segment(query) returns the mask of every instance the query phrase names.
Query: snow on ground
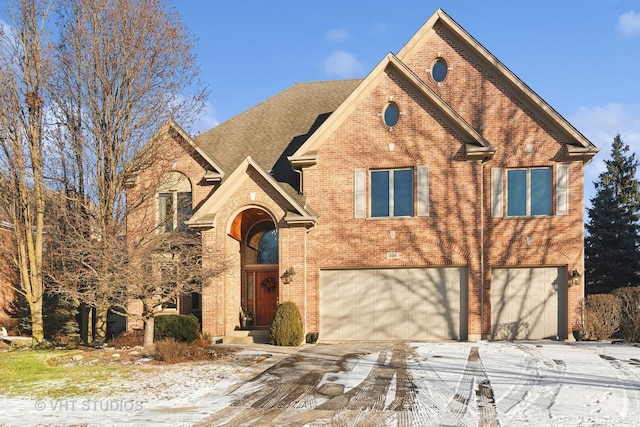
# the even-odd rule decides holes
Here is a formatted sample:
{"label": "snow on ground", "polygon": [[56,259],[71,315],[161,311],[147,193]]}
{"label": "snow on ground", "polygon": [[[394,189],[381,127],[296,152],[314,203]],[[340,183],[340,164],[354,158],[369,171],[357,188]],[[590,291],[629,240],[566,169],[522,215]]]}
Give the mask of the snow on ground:
{"label": "snow on ground", "polygon": [[[545,342],[413,343],[414,353],[407,361],[407,371],[417,390],[414,411],[422,411],[429,425],[477,425],[482,407],[468,402],[476,402],[478,389],[488,390],[488,397],[500,426],[530,425],[535,426],[625,426],[640,425],[640,348],[630,345],[587,342]],[[261,387],[261,371],[296,350],[290,350],[250,366],[215,362],[193,364],[144,366],[155,371],[127,384],[114,384],[114,388],[120,390],[116,395],[108,397],[98,395],[66,400],[20,398],[0,396],[0,425],[12,426],[53,425],[81,425],[102,426],[193,425],[230,406],[239,394],[253,393]],[[346,390],[353,388],[367,376],[380,353],[372,352],[346,363],[344,372],[332,373],[330,381],[343,384]],[[269,353],[269,346],[259,348],[250,354]],[[316,388],[330,380],[325,375]],[[326,345],[322,351],[329,352],[332,346]],[[395,393],[393,385],[388,393]]]}

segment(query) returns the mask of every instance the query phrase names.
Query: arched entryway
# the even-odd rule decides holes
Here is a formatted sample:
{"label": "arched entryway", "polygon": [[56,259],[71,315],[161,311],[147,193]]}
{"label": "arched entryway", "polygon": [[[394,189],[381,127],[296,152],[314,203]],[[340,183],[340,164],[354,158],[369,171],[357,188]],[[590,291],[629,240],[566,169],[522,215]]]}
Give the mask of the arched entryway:
{"label": "arched entryway", "polygon": [[279,270],[278,266],[279,252],[278,231],[270,215],[262,209],[254,207],[243,211],[235,218],[233,227],[236,231],[236,235],[241,238],[241,306],[244,311],[252,314],[246,327],[264,328],[270,326],[277,305],[279,301]]}

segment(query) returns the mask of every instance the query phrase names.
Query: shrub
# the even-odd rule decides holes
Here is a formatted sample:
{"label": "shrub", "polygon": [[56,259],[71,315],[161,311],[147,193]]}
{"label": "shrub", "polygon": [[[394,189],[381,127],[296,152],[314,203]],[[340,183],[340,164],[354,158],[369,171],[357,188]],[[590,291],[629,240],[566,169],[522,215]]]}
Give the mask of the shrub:
{"label": "shrub", "polygon": [[123,348],[130,348],[144,345],[143,344],[143,340],[144,330],[131,330],[133,331],[126,332],[116,336],[108,341],[108,345],[112,347],[120,349]]}
{"label": "shrub", "polygon": [[285,346],[298,346],[302,343],[304,336],[303,324],[299,309],[294,302],[285,302],[277,306],[270,329],[270,342],[272,345]]}
{"label": "shrub", "polygon": [[640,342],[640,287],[626,288],[619,288],[614,293],[619,298],[621,307],[621,317],[620,328],[625,342]]}
{"label": "shrub", "polygon": [[155,342],[155,360],[172,363],[191,360],[194,355],[194,346],[188,343],[176,341],[172,339],[166,339]]}
{"label": "shrub", "polygon": [[182,342],[191,342],[199,338],[199,332],[200,328],[198,320],[194,315],[162,315],[156,317],[154,323],[154,340],[171,339]]}
{"label": "shrub", "polygon": [[224,346],[216,346],[204,348],[200,346],[197,342],[190,343],[180,342],[170,339],[157,341],[155,344],[155,351],[154,356],[156,360],[169,363],[209,360],[219,360],[231,356],[240,350],[240,347]]}
{"label": "shrub", "polygon": [[584,331],[588,339],[603,340],[609,339],[618,329],[620,325],[620,302],[619,298],[611,294],[594,294],[587,297],[584,309],[585,320]]}

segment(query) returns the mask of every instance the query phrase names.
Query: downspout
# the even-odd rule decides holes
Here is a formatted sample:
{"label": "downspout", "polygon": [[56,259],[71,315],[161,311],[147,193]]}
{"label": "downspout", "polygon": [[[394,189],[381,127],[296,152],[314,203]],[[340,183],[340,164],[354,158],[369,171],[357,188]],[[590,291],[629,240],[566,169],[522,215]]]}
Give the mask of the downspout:
{"label": "downspout", "polygon": [[299,188],[298,193],[300,194],[304,194],[303,187],[303,175],[302,170],[301,170],[293,168],[292,169],[295,173],[299,174]]}
{"label": "downspout", "polygon": [[[307,309],[308,302],[307,281],[307,254],[308,248],[307,244],[308,236],[309,231],[315,227],[315,225],[305,230],[304,241],[304,257],[303,261],[304,299],[304,334],[306,338],[308,332]],[[303,189],[303,174],[302,169],[297,169],[292,166],[292,170],[299,175],[299,187],[298,194],[304,194]]]}
{"label": "downspout", "polygon": [[483,339],[485,315],[485,240],[485,221],[484,204],[485,200],[484,195],[484,166],[491,158],[486,158],[480,161],[480,173],[481,177],[480,182],[481,186],[480,197],[480,243],[481,247],[480,254],[480,264],[481,262],[480,270],[481,276],[480,280],[481,292],[480,291],[481,302],[480,306],[481,310],[481,320],[480,339]]}

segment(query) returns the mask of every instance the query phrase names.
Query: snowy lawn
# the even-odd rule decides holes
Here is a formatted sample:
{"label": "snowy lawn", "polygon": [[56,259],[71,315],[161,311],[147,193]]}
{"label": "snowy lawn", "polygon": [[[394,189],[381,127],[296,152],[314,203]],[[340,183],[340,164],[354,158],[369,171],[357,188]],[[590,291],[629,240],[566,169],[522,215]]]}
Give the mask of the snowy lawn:
{"label": "snowy lawn", "polygon": [[[570,343],[544,341],[539,342],[407,343],[412,350],[406,361],[406,375],[416,388],[411,411],[414,420],[419,413],[420,425],[444,425],[477,426],[478,420],[493,416],[500,426],[541,425],[568,426],[625,426],[640,425],[640,348],[631,345],[585,342]],[[136,379],[123,384],[114,379],[110,394],[92,394],[79,398],[61,399],[1,396],[0,424],[10,426],[55,425],[127,426],[217,424],[212,420],[234,407],[238,413],[246,410],[236,403],[272,383],[267,384],[268,375],[259,375],[267,368],[281,361],[295,371],[297,358],[320,362],[319,351],[326,358],[333,350],[338,351],[343,344],[312,346],[284,350],[268,346],[256,346],[238,354],[237,359],[254,360],[250,363],[211,362],[170,365],[140,366],[141,375]],[[389,348],[388,343],[384,350],[360,354],[347,362],[338,373],[330,370],[309,388],[310,401],[324,402],[316,390],[329,384],[344,386],[345,395],[364,381],[377,364],[388,364],[390,359],[380,362],[378,356]],[[300,420],[298,425],[337,425],[329,420],[340,420],[340,425],[356,425],[337,411],[328,419],[327,411],[295,410],[282,406],[281,415]],[[396,390],[394,377],[387,390],[380,413],[386,415],[387,425],[397,425],[401,417],[390,408]],[[325,418],[314,422],[316,414]],[[358,348],[356,344],[344,344]]]}

